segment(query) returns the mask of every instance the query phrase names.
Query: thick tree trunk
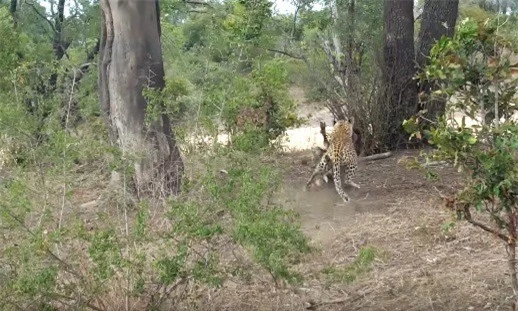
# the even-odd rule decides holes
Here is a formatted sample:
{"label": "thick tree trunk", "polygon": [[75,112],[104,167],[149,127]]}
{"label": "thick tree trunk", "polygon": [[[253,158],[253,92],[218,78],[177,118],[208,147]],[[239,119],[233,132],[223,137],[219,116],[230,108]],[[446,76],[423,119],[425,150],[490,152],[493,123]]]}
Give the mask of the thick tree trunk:
{"label": "thick tree trunk", "polygon": [[406,141],[406,135],[403,130],[402,126],[402,122],[409,117],[416,111],[417,105],[417,85],[413,78],[416,72],[414,46],[414,35],[413,0],[385,0],[384,17],[385,21],[384,28],[385,35],[384,42],[382,74],[383,84],[383,90],[379,103],[386,112],[386,135],[383,142],[388,149],[398,148],[398,145]]}
{"label": "thick tree trunk", "polygon": [[112,140],[118,144],[125,156],[137,156],[135,163],[135,183],[139,196],[146,195],[173,195],[178,193],[184,166],[170,126],[170,119],[163,114],[146,126],[145,120],[147,103],[142,94],[143,88],[147,86],[159,89],[164,88],[164,70],[161,49],[158,0],[101,0],[103,23],[100,61],[99,86],[101,105],[109,127]]}
{"label": "thick tree trunk", "polygon": [[[454,34],[456,22],[458,15],[459,0],[425,0],[419,37],[418,49],[416,58],[419,70],[423,70],[427,63],[427,58],[430,54],[430,51],[434,44],[443,36],[452,37]],[[424,108],[427,109],[426,115],[428,119],[433,119],[445,111],[445,100],[438,98],[428,101]],[[433,90],[433,83],[424,83],[419,86],[419,93],[423,95],[430,95]]]}
{"label": "thick tree trunk", "polygon": [[13,18],[14,18],[17,11],[17,5],[18,0],[10,0],[10,13],[12,14]]}

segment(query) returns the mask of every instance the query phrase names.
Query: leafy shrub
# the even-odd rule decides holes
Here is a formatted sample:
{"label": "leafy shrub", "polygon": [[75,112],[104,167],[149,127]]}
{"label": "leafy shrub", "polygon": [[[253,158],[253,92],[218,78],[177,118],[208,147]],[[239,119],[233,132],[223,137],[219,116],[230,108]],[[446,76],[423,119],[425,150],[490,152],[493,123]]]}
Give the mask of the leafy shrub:
{"label": "leafy shrub", "polygon": [[264,201],[265,195],[278,187],[280,179],[276,172],[270,167],[263,165],[256,159],[258,165],[251,165],[250,155],[237,152],[229,155],[233,165],[228,171],[228,179],[218,187],[211,187],[211,194],[221,206],[225,206],[234,219],[233,236],[238,242],[252,249],[253,254],[257,261],[267,269],[275,279],[281,278],[293,281],[300,280],[300,276],[290,271],[289,266],[299,261],[302,254],[310,250],[305,237],[301,234],[295,221],[295,215],[282,209],[283,208]]}
{"label": "leafy shrub", "polygon": [[[460,170],[467,170],[470,177],[467,181],[465,188],[457,192],[453,198],[447,198],[447,205],[455,211],[459,219],[463,218],[472,224],[503,239],[509,251],[509,264],[514,292],[518,292],[515,263],[515,252],[518,235],[518,140],[518,125],[513,116],[517,110],[517,79],[510,76],[509,58],[511,45],[499,35],[498,21],[493,20],[486,24],[467,19],[461,22],[454,38],[443,38],[432,48],[429,65],[419,79],[430,81],[439,84],[434,95],[449,99],[446,114],[438,120],[429,128],[421,128],[420,115],[404,122],[406,129],[418,138],[425,138],[437,148],[431,155],[435,158],[449,160]],[[460,124],[454,117],[454,113],[459,111],[472,118],[479,120],[478,124],[467,127],[464,116]],[[472,217],[473,213],[487,214],[490,220],[486,223]]]}
{"label": "leafy shrub", "polygon": [[[132,159],[109,143],[107,131],[101,118],[96,89],[97,70],[94,65],[81,77],[80,84],[72,85],[70,75],[84,60],[85,45],[94,43],[98,32],[78,31],[83,25],[74,17],[67,23],[66,35],[75,39],[67,49],[67,57],[57,61],[46,31],[50,29],[46,22],[41,23],[37,4],[22,14],[15,29],[9,11],[1,7],[0,42],[2,46],[0,65],[0,199],[0,302],[5,310],[52,310],[71,309],[117,310],[121,309],[156,310],[167,303],[178,305],[189,286],[220,286],[228,277],[250,276],[251,268],[268,272],[275,281],[282,279],[295,282],[301,278],[292,268],[310,248],[295,215],[268,201],[279,185],[277,171],[253,153],[267,147],[270,140],[295,123],[294,106],[287,93],[288,80],[285,62],[268,59],[258,44],[271,38],[262,35],[270,10],[269,1],[234,1],[228,4],[220,4],[233,12],[229,17],[222,9],[216,14],[199,14],[198,20],[186,18],[191,27],[180,27],[173,23],[166,23],[163,28],[165,66],[168,72],[165,88],[159,91],[147,89],[142,92],[149,102],[147,118],[156,118],[166,112],[174,121],[178,142],[187,137],[193,127],[212,125],[213,131],[223,124],[235,134],[235,147],[201,151],[191,155],[182,195],[173,199],[139,202],[131,193]],[[259,124],[245,122],[243,127],[237,126],[236,118],[241,108],[260,109],[266,112],[267,122]],[[99,6],[85,6],[81,18],[96,17],[87,28],[98,29]],[[63,122],[70,113],[66,106],[74,102],[78,122]],[[246,264],[238,263],[233,256],[241,256],[247,259]],[[173,3],[167,3],[164,9],[181,10]],[[247,23],[254,24],[249,30],[240,28]],[[50,88],[50,81],[56,73],[58,78]],[[229,174],[219,173],[222,165]],[[25,54],[21,59],[16,53],[20,50]],[[252,45],[246,40],[254,36]],[[227,25],[230,32],[221,31]]]}
{"label": "leafy shrub", "polygon": [[[218,119],[229,133],[233,134],[233,140],[239,150],[259,150],[269,145],[268,140],[273,140],[280,135],[289,127],[299,124],[299,121],[295,114],[295,104],[288,94],[288,81],[287,70],[283,60],[272,60],[262,63],[258,63],[250,75],[246,76],[236,75],[231,72],[223,71],[217,71],[220,76],[217,80],[213,80],[214,84],[207,87],[203,105],[205,115],[217,115]],[[218,107],[221,102],[220,111],[214,111],[214,107]],[[250,146],[255,141],[256,146]]]}
{"label": "leafy shrub", "polygon": [[233,138],[233,147],[237,150],[246,152],[250,153],[254,152],[258,152],[267,148],[270,143],[269,139],[269,135],[260,129],[248,128],[241,133],[237,133]]}
{"label": "leafy shrub", "polygon": [[[130,189],[98,190],[105,187],[110,167],[122,173],[123,180],[131,176],[131,163],[108,145],[106,135],[83,131],[81,137],[74,137],[64,130],[49,126],[48,142],[28,151],[30,160],[23,167],[12,163],[9,178],[0,186],[0,240],[2,247],[2,259],[0,263],[0,299],[7,310],[26,309],[31,306],[43,310],[61,309],[72,304],[78,307],[105,310],[118,309],[125,300],[135,304],[136,309],[155,309],[181,295],[183,287],[193,285],[220,286],[228,277],[225,270],[250,270],[235,263],[228,267],[233,255],[228,250],[229,243],[249,250],[251,259],[259,264],[256,268],[268,271],[276,281],[282,278],[294,283],[301,277],[290,268],[310,249],[294,215],[271,203],[267,200],[279,185],[279,177],[273,168],[261,162],[261,157],[223,148],[215,150],[210,162],[203,170],[189,176],[196,182],[186,180],[182,196],[165,202],[135,202],[128,194]],[[92,207],[80,207],[78,197],[91,192],[100,196]],[[225,167],[228,174],[219,173],[221,166]]]}

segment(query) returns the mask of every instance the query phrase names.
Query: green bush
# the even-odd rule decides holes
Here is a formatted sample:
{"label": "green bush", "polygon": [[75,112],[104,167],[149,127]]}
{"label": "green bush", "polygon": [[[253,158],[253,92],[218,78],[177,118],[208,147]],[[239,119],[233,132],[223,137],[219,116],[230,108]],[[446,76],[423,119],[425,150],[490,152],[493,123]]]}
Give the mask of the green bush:
{"label": "green bush", "polygon": [[[420,115],[404,122],[406,129],[418,138],[426,138],[435,148],[432,157],[451,161],[459,170],[467,170],[469,177],[464,188],[447,200],[448,206],[456,212],[459,219],[463,218],[472,224],[503,239],[509,251],[509,264],[514,291],[518,293],[518,282],[516,278],[515,251],[518,235],[518,224],[516,220],[518,216],[518,125],[513,117],[517,110],[516,94],[518,86],[516,78],[510,77],[509,60],[507,56],[512,49],[512,45],[500,35],[498,19],[482,24],[468,19],[461,22],[454,38],[442,38],[431,50],[430,63],[419,78],[437,84],[437,91],[431,95],[446,99],[457,98],[448,101],[446,114],[434,122],[430,128],[421,128]],[[453,111],[460,111],[472,118],[479,117],[480,124],[468,127],[463,116],[460,123],[453,118]],[[471,213],[482,213],[490,217],[487,223],[474,219]]]}
{"label": "green bush", "polygon": [[[23,165],[11,164],[9,178],[0,185],[0,240],[2,247],[2,260],[0,264],[0,298],[6,310],[26,309],[33,305],[42,310],[59,309],[71,304],[87,308],[110,309],[102,306],[114,305],[125,299],[141,303],[143,309],[157,308],[177,295],[182,286],[194,283],[210,286],[220,286],[228,277],[225,270],[246,271],[250,269],[237,263],[228,266],[230,254],[221,241],[228,241],[249,251],[243,253],[258,264],[255,269],[266,269],[275,280],[284,279],[294,283],[301,277],[291,269],[310,248],[300,230],[295,215],[269,202],[269,198],[279,185],[280,177],[274,168],[262,162],[260,156],[224,148],[216,149],[207,166],[186,178],[182,195],[167,202],[134,202],[126,185],[120,190],[100,191],[108,182],[108,174],[112,168],[121,173],[123,180],[131,176],[131,162],[109,146],[105,133],[81,132],[85,136],[75,137],[65,131],[49,126],[47,143],[26,151],[30,160]],[[96,199],[96,207],[81,208],[75,196],[84,192],[100,193],[103,199]],[[228,174],[219,173],[221,167],[225,167]],[[15,136],[21,142],[23,135]]]}
{"label": "green bush", "polygon": [[[72,86],[70,74],[84,63],[85,52],[97,39],[99,5],[85,6],[83,12],[66,23],[65,35],[74,38],[64,58],[56,61],[51,40],[46,32],[51,30],[38,14],[44,10],[35,3],[34,8],[20,7],[16,27],[8,10],[0,8],[0,41],[2,45],[0,65],[0,258],[0,302],[4,310],[46,310],[79,309],[114,310],[129,305],[138,310],[156,310],[177,300],[187,286],[220,286],[230,277],[250,279],[253,271],[262,276],[265,270],[276,281],[282,279],[295,282],[301,278],[293,267],[310,249],[294,214],[268,201],[279,186],[279,175],[275,168],[264,162],[260,153],[269,146],[271,140],[298,121],[293,114],[295,106],[289,97],[286,62],[270,58],[260,45],[272,39],[263,32],[270,13],[268,1],[213,4],[220,9],[216,14],[201,14],[178,21],[163,23],[164,60],[167,74],[165,88],[159,91],[145,88],[143,94],[148,101],[147,121],[167,113],[173,121],[176,138],[183,147],[191,147],[186,142],[195,128],[214,133],[222,124],[233,133],[234,148],[219,148],[198,151],[185,157],[187,170],[181,196],[154,201],[137,200],[131,187],[134,168],[132,158],[110,144],[98,101],[96,65],[92,67]],[[243,107],[266,110],[268,122],[262,125],[237,126],[236,119]],[[168,3],[162,9],[181,10],[186,7],[179,3]],[[245,264],[234,259],[237,255],[247,259]],[[238,28],[248,23],[254,27],[247,29]],[[81,24],[92,16],[90,25]],[[59,79],[50,83],[56,73]],[[227,173],[220,173],[223,166]]]}
{"label": "green bush", "polygon": [[232,141],[233,147],[237,150],[246,152],[250,153],[259,152],[269,147],[270,142],[268,133],[260,129],[250,128],[240,133],[235,134]]}
{"label": "green bush", "polygon": [[[255,259],[270,272],[275,279],[281,278],[290,281],[296,281],[300,279],[299,275],[289,270],[290,265],[298,262],[302,254],[311,250],[306,239],[299,230],[295,215],[290,212],[284,210],[281,206],[277,206],[265,201],[265,195],[272,192],[279,186],[280,178],[277,172],[267,165],[261,164],[258,158],[251,160],[249,154],[236,152],[229,155],[229,161],[234,164],[228,171],[228,177],[225,182],[216,187],[211,187],[211,194],[221,206],[226,206],[234,221],[232,232],[234,239],[252,250]],[[250,163],[255,161],[256,165]]]}

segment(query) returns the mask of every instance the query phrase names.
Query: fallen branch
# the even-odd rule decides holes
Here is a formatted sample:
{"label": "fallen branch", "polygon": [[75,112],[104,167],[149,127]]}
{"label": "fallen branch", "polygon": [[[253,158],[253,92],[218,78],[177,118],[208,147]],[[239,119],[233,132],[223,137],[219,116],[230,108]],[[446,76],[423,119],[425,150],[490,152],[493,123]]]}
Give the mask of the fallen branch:
{"label": "fallen branch", "polygon": [[308,310],[315,310],[319,307],[334,304],[352,303],[363,298],[368,294],[375,290],[373,289],[369,289],[365,291],[348,297],[343,299],[337,299],[326,301],[322,301],[317,303],[313,301],[310,301],[306,304],[310,304],[305,308]]}
{"label": "fallen branch", "polygon": [[446,161],[430,161],[432,162],[424,163],[423,166],[429,167],[442,165],[446,165],[449,163]]}
{"label": "fallen branch", "polygon": [[386,152],[372,155],[364,157],[360,157],[358,160],[358,162],[362,162],[378,160],[388,158],[392,156],[393,154],[393,153],[389,151],[390,152]]}
{"label": "fallen branch", "polygon": [[281,54],[295,59],[306,60],[306,57],[303,55],[296,55],[292,53],[285,51],[274,49],[267,49],[268,51]]}
{"label": "fallen branch", "polygon": [[211,7],[211,4],[207,2],[194,0],[184,0],[183,2],[191,5],[195,5],[206,6]]}
{"label": "fallen branch", "polygon": [[[359,157],[358,160],[359,163],[384,159],[391,157],[393,153],[389,151],[390,152],[379,153],[364,157]],[[318,157],[320,157],[328,150],[317,146],[314,149],[317,154]]]}

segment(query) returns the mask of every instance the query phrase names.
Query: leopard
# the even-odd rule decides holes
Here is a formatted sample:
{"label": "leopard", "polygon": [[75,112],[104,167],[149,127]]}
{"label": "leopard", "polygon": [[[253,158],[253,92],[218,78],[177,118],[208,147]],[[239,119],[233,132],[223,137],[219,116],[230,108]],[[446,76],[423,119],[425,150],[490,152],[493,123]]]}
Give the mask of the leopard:
{"label": "leopard", "polygon": [[[326,126],[325,122],[320,121],[320,132],[323,138],[324,148],[318,147],[314,148],[314,157],[315,155],[319,160],[328,149],[329,147],[329,142],[328,137],[326,131]],[[361,142],[361,138],[360,133],[353,129],[352,139],[355,147],[356,153],[358,155],[360,154]],[[329,183],[332,178],[333,173],[332,170],[332,165],[328,162],[325,168],[325,172],[322,177],[325,183]],[[333,120],[333,126],[336,124],[337,120],[335,117]]]}
{"label": "leopard", "polygon": [[329,145],[326,151],[322,156],[320,160],[306,184],[306,191],[318,175],[325,175],[332,166],[333,179],[336,191],[345,203],[349,202],[350,198],[344,190],[342,184],[348,185],[360,190],[360,185],[352,181],[358,166],[358,158],[354,144],[353,133],[354,118],[338,120],[334,124],[332,133],[330,134]]}

